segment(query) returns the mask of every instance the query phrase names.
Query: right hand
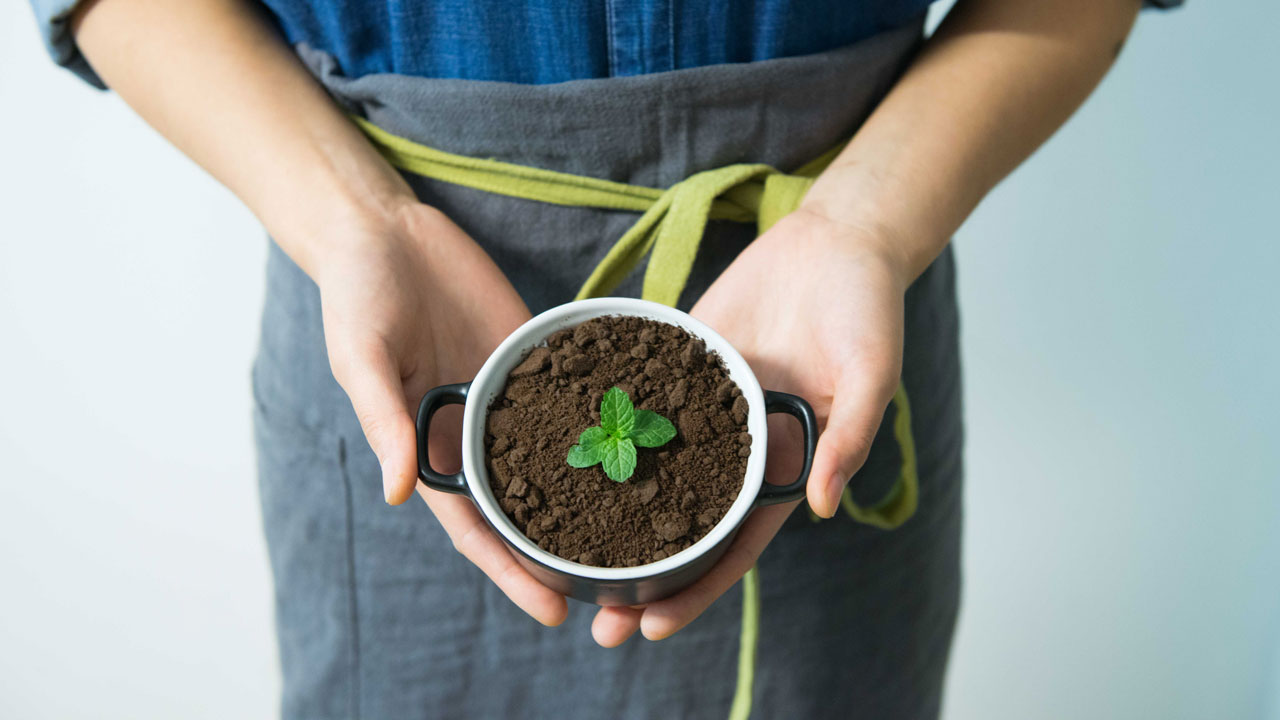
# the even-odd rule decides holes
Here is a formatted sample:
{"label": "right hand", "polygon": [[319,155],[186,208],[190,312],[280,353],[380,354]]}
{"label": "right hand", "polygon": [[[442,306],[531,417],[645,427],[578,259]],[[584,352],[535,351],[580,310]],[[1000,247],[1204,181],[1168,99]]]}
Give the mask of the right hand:
{"label": "right hand", "polygon": [[[566,598],[538,582],[521,566],[467,498],[419,487],[415,420],[411,413],[427,390],[441,384],[465,381],[473,377],[493,349],[530,316],[529,310],[497,266],[469,236],[439,211],[411,200],[379,220],[362,219],[339,230],[342,241],[333,244],[309,270],[320,288],[325,338],[333,374],[350,399],[368,441],[381,464],[385,498],[392,506],[405,502],[417,488],[461,554],[477,565],[514,603],[544,625],[559,625],[567,616]],[[430,441],[432,464],[443,471],[455,472],[460,463],[460,407],[452,406],[436,414]]]}

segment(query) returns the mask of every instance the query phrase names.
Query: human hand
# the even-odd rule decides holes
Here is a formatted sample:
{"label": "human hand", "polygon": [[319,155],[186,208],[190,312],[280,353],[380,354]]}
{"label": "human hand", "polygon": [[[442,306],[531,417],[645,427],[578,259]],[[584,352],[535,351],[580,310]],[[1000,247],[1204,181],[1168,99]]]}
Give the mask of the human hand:
{"label": "human hand", "polygon": [[[691,311],[727,339],[743,354],[764,387],[800,395],[812,404],[822,430],[807,486],[809,506],[821,517],[833,516],[846,483],[862,465],[900,379],[905,289],[912,278],[888,240],[865,228],[842,223],[803,207],[787,216],[749,246],[712,285]],[[666,638],[687,625],[754,566],[757,558],[798,503],[760,508],[747,518],[728,550],[707,575],[677,595],[642,608],[606,607],[597,612],[592,631],[597,643],[607,647],[619,645],[639,628],[650,641]],[[766,481],[790,482],[800,464],[801,445],[797,426],[776,416],[770,419]]]}
{"label": "human hand", "polygon": [[[366,436],[381,465],[386,502],[395,505],[407,501],[416,487],[461,553],[480,568],[519,607],[545,625],[559,625],[567,615],[566,598],[538,582],[522,568],[468,499],[418,486],[417,436],[412,410],[430,387],[471,379],[494,348],[531,315],[520,297],[488,255],[440,211],[410,200],[379,219],[362,218],[341,229],[342,242],[330,243],[323,258],[310,262],[312,274],[320,288],[325,339],[334,376],[349,396]],[[454,472],[460,463],[460,412],[456,406],[437,413],[430,439],[433,466]]]}

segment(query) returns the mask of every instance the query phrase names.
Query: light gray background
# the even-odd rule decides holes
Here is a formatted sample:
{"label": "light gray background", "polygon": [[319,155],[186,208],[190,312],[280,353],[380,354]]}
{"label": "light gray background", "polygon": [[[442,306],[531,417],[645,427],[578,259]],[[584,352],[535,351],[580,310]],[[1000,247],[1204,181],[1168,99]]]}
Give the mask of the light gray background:
{"label": "light gray background", "polygon": [[[980,208],[959,234],[969,429],[965,602],[948,691],[947,718],[1280,718],[1280,444],[1277,440],[1280,275],[1278,98],[1277,3],[1194,0],[1183,12],[1144,16],[1117,68],[1078,116]],[[248,378],[262,288],[263,232],[235,199],[164,143],[112,95],[93,92],[45,61],[24,2],[5,2],[0,9],[0,711],[4,718],[213,718],[270,716],[279,684],[271,626],[271,596],[253,475]]]}

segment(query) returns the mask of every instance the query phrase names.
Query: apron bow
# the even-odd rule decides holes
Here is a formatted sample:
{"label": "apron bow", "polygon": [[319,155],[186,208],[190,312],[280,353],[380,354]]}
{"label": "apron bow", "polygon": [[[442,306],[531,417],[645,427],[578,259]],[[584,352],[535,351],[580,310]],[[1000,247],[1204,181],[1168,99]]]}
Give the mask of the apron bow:
{"label": "apron bow", "polygon": [[675,307],[690,273],[708,220],[721,220],[756,223],[761,233],[796,206],[813,182],[812,178],[786,175],[765,164],[739,164],[698,172],[666,189],[613,247],[588,278],[575,299],[606,295],[615,289],[644,256],[652,252],[644,278],[642,298]]}
{"label": "apron bow", "polygon": [[739,164],[698,172],[664,190],[444,152],[389,133],[361,117],[352,118],[391,164],[415,174],[502,195],[560,205],[631,211],[643,213],[597,266],[574,299],[603,296],[613,291],[648,253],[653,252],[645,274],[642,298],[675,307],[691,270],[708,220],[755,222],[762,233],[797,206],[817,175],[842,148],[835,148],[789,175],[764,164]]}

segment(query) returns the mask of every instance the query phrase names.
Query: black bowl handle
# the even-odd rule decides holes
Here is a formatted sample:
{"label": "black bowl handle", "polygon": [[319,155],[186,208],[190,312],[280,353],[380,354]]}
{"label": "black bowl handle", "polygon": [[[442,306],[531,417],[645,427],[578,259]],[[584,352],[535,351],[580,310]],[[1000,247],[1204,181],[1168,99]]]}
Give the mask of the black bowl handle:
{"label": "black bowl handle", "polygon": [[797,480],[788,485],[775,485],[764,481],[755,502],[756,507],[800,500],[806,496],[806,486],[815,453],[818,436],[816,417],[809,403],[799,396],[773,391],[765,391],[765,405],[766,413],[782,412],[791,415],[801,422],[804,446],[803,466]]}
{"label": "black bowl handle", "polygon": [[432,469],[429,459],[428,440],[431,420],[436,411],[446,405],[465,404],[471,382],[439,386],[428,391],[421,401],[416,421],[419,471],[419,478],[429,487],[435,490],[457,494],[470,495],[464,475],[461,471],[452,475],[444,475]]}

